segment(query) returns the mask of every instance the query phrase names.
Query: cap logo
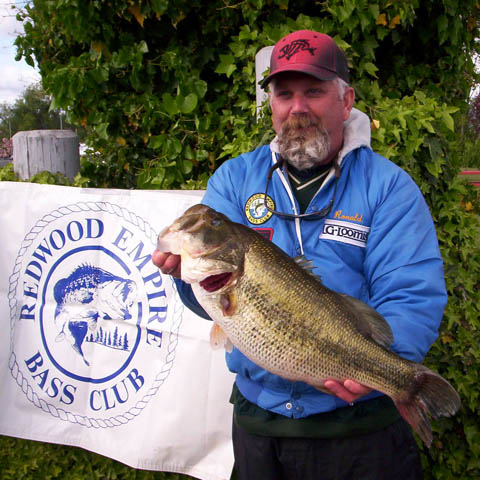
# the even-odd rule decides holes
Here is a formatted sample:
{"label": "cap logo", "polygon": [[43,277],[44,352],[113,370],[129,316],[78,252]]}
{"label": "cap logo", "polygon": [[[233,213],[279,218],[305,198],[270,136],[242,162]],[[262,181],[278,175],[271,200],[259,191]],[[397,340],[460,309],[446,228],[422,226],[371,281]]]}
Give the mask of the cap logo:
{"label": "cap logo", "polygon": [[300,51],[308,50],[313,57],[314,55],[314,51],[317,49],[309,46],[309,40],[299,39],[293,41],[285,46],[280,50],[280,54],[277,59],[285,58],[284,57],[288,60],[294,55]]}

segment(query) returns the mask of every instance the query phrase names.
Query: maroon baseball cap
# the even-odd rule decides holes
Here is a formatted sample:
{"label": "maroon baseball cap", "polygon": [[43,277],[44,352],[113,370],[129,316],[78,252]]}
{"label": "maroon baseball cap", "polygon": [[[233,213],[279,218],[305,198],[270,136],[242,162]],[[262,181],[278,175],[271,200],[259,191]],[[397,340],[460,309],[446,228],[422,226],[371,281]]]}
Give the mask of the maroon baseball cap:
{"label": "maroon baseball cap", "polygon": [[349,84],[349,72],[346,57],[343,51],[339,48],[331,37],[325,34],[307,30],[302,30],[291,33],[277,42],[272,52],[270,63],[270,74],[260,82],[263,89],[272,79],[276,75],[282,72],[299,72],[311,75],[321,80],[331,80],[338,76]]}

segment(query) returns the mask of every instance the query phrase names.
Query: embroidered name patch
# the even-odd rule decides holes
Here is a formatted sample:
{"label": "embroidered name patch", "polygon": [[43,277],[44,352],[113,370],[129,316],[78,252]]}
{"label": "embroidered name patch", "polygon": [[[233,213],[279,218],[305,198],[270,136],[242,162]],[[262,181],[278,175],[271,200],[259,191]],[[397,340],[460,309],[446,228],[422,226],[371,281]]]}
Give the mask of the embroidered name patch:
{"label": "embroidered name patch", "polygon": [[326,219],[320,238],[336,241],[365,248],[370,230],[370,227],[349,222],[333,219]]}

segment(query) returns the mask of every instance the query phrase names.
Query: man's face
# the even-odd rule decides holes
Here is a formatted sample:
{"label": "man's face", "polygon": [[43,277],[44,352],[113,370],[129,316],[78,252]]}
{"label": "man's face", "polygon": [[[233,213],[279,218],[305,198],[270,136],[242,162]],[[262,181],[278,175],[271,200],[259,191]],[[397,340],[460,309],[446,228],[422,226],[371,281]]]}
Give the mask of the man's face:
{"label": "man's face", "polygon": [[270,98],[273,126],[280,140],[287,138],[289,142],[296,137],[303,143],[307,144],[320,136],[321,143],[325,144],[325,138],[328,143],[324,149],[320,148],[321,157],[318,163],[326,163],[332,160],[337,154],[343,144],[343,124],[348,118],[354,101],[354,93],[351,87],[347,88],[343,99],[340,98],[337,86],[333,81],[322,81],[306,74],[291,72],[287,72],[277,75]]}

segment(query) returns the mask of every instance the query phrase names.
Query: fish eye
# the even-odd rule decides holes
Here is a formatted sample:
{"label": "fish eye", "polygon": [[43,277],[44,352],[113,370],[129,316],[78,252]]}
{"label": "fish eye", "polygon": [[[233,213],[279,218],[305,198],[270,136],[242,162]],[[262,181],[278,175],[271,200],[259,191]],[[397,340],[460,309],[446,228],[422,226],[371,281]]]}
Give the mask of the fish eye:
{"label": "fish eye", "polygon": [[223,220],[220,218],[214,218],[211,220],[211,224],[213,227],[217,227],[222,225],[223,224]]}

